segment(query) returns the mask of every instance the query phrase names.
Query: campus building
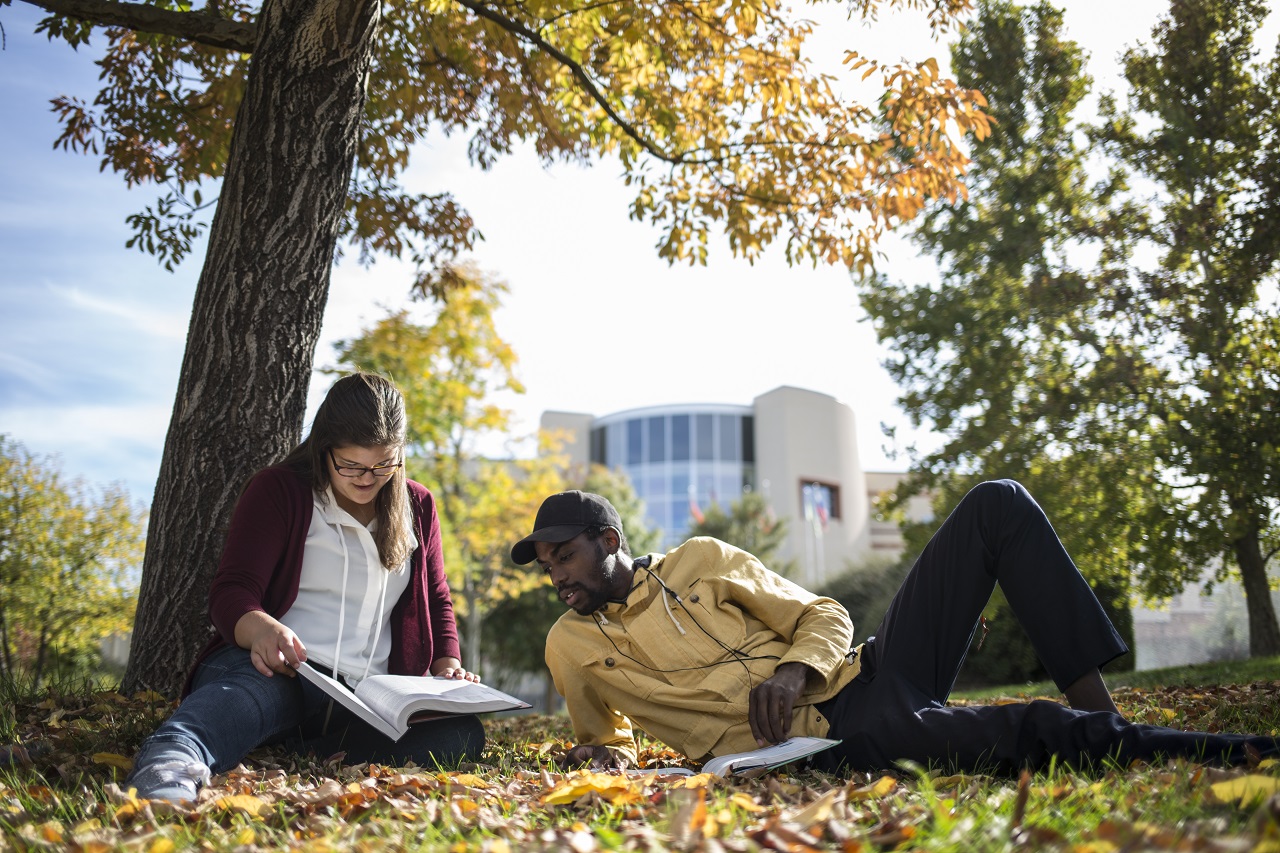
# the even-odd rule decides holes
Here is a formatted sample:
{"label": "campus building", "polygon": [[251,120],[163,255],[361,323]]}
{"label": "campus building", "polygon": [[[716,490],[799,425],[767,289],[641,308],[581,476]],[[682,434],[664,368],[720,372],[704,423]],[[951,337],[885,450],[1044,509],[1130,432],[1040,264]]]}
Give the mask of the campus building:
{"label": "campus building", "polygon": [[[714,503],[726,509],[748,491],[761,492],[777,518],[787,519],[789,536],[778,556],[796,561],[799,568],[795,581],[813,588],[875,554],[897,556],[903,543],[896,524],[874,522],[871,503],[877,495],[894,487],[902,474],[865,471],[859,460],[853,410],[829,395],[784,385],[756,397],[750,405],[698,404],[651,406],[601,416],[566,412],[544,412],[541,428],[559,431],[567,438],[566,450],[575,466],[593,463],[625,471],[646,506],[649,526],[662,531],[667,548],[683,541],[694,518]],[[912,506],[912,513],[928,513],[927,500]]]}

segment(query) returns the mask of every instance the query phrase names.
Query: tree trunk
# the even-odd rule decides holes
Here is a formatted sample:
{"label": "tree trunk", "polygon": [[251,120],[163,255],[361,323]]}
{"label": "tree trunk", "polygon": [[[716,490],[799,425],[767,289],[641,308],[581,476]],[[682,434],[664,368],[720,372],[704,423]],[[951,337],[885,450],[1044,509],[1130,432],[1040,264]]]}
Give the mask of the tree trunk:
{"label": "tree trunk", "polygon": [[554,681],[549,671],[544,668],[542,672],[542,676],[544,687],[544,712],[548,714],[554,714],[559,711],[561,702],[560,695],[555,686]]}
{"label": "tree trunk", "polygon": [[37,653],[31,675],[32,686],[37,689],[42,683],[47,650],[49,645],[49,622],[48,613],[45,618],[40,621],[41,626],[37,647]]}
{"label": "tree trunk", "polygon": [[0,608],[0,678],[7,678],[13,673],[13,665],[8,626],[4,611]]}
{"label": "tree trunk", "polygon": [[1249,623],[1250,653],[1251,657],[1280,655],[1280,627],[1272,600],[1270,586],[1266,570],[1266,563],[1262,555],[1258,535],[1255,531],[1233,542],[1245,593]]}
{"label": "tree trunk", "polygon": [[299,439],[316,344],[328,295],[331,266],[355,156],[380,11],[378,0],[266,0],[258,20],[258,37],[193,306],[186,348],[151,512],[138,608],[123,690],[152,689],[169,696],[177,695],[198,652],[208,639],[207,592],[220,555],[230,514],[244,483],[255,470],[282,457]]}
{"label": "tree trunk", "polygon": [[467,590],[468,610],[465,620],[465,632],[463,646],[463,665],[468,671],[479,672],[481,664],[480,655],[483,621],[483,614],[480,607],[483,592],[469,573],[464,583]]}

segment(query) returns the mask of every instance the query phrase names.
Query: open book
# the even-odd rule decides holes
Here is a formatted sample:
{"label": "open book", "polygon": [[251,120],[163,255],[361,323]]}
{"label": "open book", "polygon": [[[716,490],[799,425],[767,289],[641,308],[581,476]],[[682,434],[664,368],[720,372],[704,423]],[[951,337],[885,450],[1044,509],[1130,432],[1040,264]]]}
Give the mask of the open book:
{"label": "open book", "polygon": [[450,714],[470,714],[528,708],[529,704],[489,686],[467,680],[397,675],[375,675],[362,680],[353,691],[338,681],[302,662],[296,672],[315,684],[362,719],[394,740],[399,740],[412,723]]}
{"label": "open book", "polygon": [[[701,771],[719,776],[734,775],[752,778],[774,768],[785,765],[835,746],[842,741],[827,738],[798,736],[769,746],[747,752],[724,755],[708,760]],[[688,768],[668,767],[651,769],[633,769],[627,772],[637,775],[656,773],[660,775],[694,775]]]}

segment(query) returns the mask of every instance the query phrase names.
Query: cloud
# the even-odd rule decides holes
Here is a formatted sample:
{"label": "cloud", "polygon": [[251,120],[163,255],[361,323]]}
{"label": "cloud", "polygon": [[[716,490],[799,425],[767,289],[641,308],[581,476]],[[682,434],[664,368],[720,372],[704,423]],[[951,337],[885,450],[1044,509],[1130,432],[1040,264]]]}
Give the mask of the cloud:
{"label": "cloud", "polygon": [[27,406],[5,410],[3,432],[21,443],[33,454],[58,457],[64,474],[98,485],[121,482],[133,498],[148,502],[153,492],[172,404],[163,404]]}
{"label": "cloud", "polygon": [[105,316],[126,321],[134,329],[164,340],[183,342],[186,338],[189,312],[160,311],[129,300],[107,298],[86,292],[78,287],[58,285],[50,285],[49,290],[57,297],[73,307]]}
{"label": "cloud", "polygon": [[38,360],[30,358],[14,353],[0,351],[0,374],[9,376],[17,382],[39,385],[47,385],[55,383],[59,378],[58,373],[47,365]]}

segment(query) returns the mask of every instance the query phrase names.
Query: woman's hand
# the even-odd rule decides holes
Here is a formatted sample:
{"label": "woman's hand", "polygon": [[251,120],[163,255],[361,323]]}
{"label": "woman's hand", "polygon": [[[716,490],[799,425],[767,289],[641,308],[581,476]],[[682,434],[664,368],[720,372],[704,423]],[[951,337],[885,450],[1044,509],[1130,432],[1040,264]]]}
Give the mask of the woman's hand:
{"label": "woman's hand", "polygon": [[473,682],[481,682],[480,674],[466,671],[458,659],[450,657],[437,659],[432,665],[431,670],[433,675],[437,677],[467,680]]}
{"label": "woman's hand", "polygon": [[263,611],[251,611],[240,618],[235,627],[235,639],[237,644],[251,652],[251,662],[262,675],[270,677],[276,672],[292,677],[296,677],[296,668],[307,659],[305,646],[293,631]]}

